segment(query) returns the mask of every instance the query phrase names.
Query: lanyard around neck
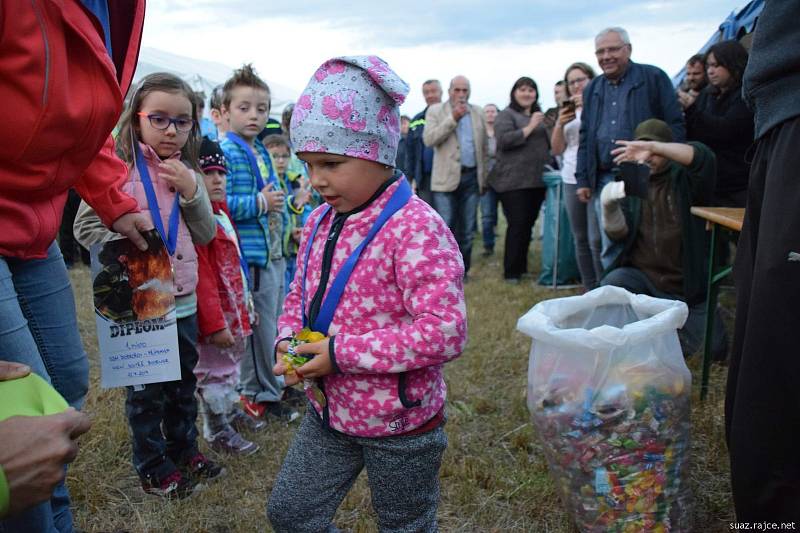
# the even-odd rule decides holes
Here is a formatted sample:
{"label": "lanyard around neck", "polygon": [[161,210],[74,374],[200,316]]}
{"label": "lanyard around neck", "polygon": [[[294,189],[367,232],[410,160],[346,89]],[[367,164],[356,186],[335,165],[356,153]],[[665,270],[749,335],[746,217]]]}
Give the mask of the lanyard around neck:
{"label": "lanyard around neck", "polygon": [[178,225],[180,212],[179,201],[179,193],[176,192],[168,221],[169,227],[169,233],[165,232],[157,196],[151,179],[146,161],[145,161],[138,142],[134,142],[135,164],[140,176],[141,181],[143,185],[152,220],[155,227],[162,239],[170,256],[174,255],[177,244]]}
{"label": "lanyard around neck", "polygon": [[[239,146],[245,153],[249,163],[252,172],[256,179],[256,183],[259,191],[263,189],[265,185],[264,179],[262,175],[256,158],[254,153],[255,147],[252,147],[245,142],[240,136],[233,132],[229,131],[227,134],[227,138]],[[272,166],[266,159],[264,164],[267,166],[269,171],[268,182],[271,183],[276,190],[279,185]]]}
{"label": "lanyard around neck", "polygon": [[[375,221],[364,239],[349,256],[334,279],[311,329],[327,335],[330,324],[350,276],[363,251],[393,214],[403,207],[412,198],[412,192],[407,180],[403,176],[398,187],[392,195]],[[306,280],[310,254],[317,231],[322,220],[327,216],[331,209],[329,204],[315,223],[306,246],[301,287],[301,299],[304,327],[308,327],[309,318],[306,311]]]}

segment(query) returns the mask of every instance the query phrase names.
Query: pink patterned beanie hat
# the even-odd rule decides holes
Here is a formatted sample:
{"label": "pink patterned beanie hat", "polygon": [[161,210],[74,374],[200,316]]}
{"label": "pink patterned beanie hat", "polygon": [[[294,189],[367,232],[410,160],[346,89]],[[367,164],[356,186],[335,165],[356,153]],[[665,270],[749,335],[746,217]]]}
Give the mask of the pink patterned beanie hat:
{"label": "pink patterned beanie hat", "polygon": [[410,87],[382,60],[376,56],[345,56],[328,60],[317,69],[296,104],[293,112],[290,126],[292,143],[297,152],[320,152],[338,154],[378,162],[394,167],[398,143],[401,137],[399,106],[404,102]]}

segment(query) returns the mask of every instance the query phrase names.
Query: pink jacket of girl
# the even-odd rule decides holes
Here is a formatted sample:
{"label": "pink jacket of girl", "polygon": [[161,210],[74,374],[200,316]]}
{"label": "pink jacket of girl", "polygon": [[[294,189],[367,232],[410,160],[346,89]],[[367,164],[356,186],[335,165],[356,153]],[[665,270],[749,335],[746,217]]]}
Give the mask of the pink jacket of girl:
{"label": "pink jacket of girl", "polygon": [[[331,356],[335,371],[321,380],[327,403],[321,406],[309,391],[308,396],[318,414],[329,427],[349,435],[368,437],[399,435],[422,426],[443,408],[447,391],[442,372],[442,364],[461,355],[467,339],[466,309],[463,293],[463,262],[452,234],[438,214],[415,195],[406,205],[392,216],[366,248],[352,273],[335,313],[328,333],[332,337]],[[323,211],[323,205],[312,213],[305,227],[298,257],[298,269],[279,322],[279,339],[302,329],[301,281],[306,274],[306,310],[320,283],[325,242],[333,219],[333,211],[321,222],[313,243],[308,265],[303,264],[311,230]],[[389,186],[371,205],[347,219],[341,231],[331,265],[328,287],[352,252],[364,238],[390,197],[399,185],[399,181]]]}

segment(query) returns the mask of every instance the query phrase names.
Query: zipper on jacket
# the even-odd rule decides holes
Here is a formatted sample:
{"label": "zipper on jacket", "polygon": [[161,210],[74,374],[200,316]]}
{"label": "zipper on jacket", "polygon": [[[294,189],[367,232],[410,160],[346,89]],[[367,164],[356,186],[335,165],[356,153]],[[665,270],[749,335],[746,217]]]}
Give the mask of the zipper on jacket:
{"label": "zipper on jacket", "polygon": [[40,10],[36,3],[36,0],[31,0],[31,3],[38,22],[41,28],[45,51],[45,66],[44,87],[42,97],[42,104],[47,105],[47,97],[49,85],[50,65],[51,60],[50,55],[49,40],[44,19]]}

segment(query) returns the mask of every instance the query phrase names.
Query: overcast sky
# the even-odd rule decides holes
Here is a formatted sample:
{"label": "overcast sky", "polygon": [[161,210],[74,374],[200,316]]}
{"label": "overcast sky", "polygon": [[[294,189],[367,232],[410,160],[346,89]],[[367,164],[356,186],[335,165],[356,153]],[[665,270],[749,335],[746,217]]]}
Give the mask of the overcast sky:
{"label": "overcast sky", "polygon": [[553,105],[552,87],[570,63],[581,60],[595,67],[593,37],[600,30],[609,26],[625,26],[631,37],[634,61],[658,65],[672,77],[698,48],[703,45],[728,14],[745,6],[747,0],[620,0],[613,2],[601,0],[532,0],[458,1],[404,0],[393,2],[358,0],[333,2],[294,0],[148,0],[143,45],[186,56],[223,63],[235,67],[251,61],[266,80],[297,91],[288,98],[295,99],[319,64],[336,55],[375,54],[383,58],[412,88],[402,113],[413,115],[424,107],[420,86],[427,78],[439,78],[445,87],[453,75],[464,74],[472,81],[471,103],[507,105],[510,87],[519,76],[532,76],[539,86],[543,108]]}

